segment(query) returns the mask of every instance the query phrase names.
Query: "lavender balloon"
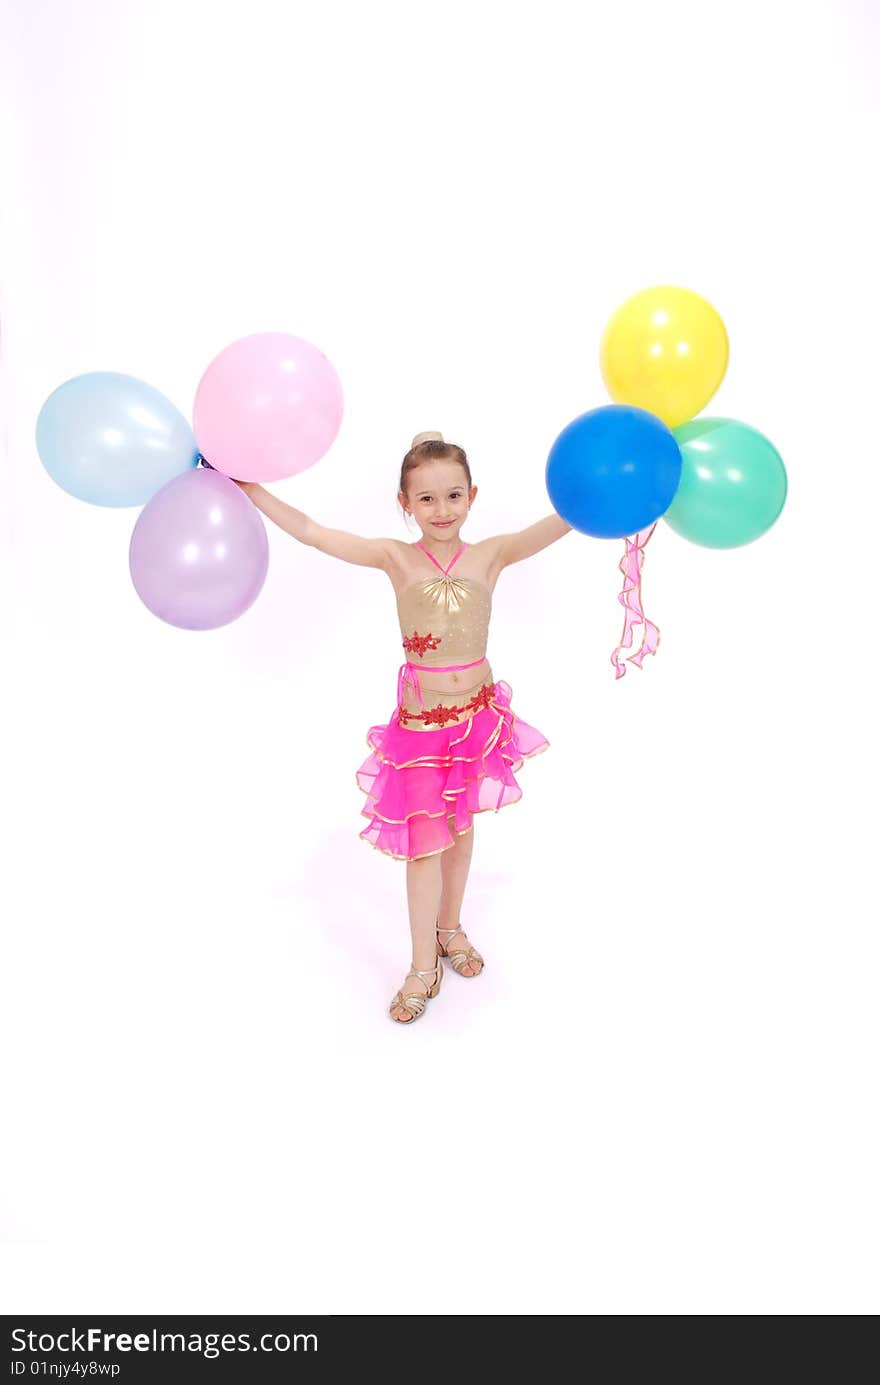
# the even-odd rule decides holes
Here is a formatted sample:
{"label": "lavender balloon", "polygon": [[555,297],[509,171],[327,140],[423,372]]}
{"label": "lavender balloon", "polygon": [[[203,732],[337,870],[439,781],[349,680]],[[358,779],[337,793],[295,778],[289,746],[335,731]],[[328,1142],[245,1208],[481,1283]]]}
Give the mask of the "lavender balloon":
{"label": "lavender balloon", "polygon": [[218,471],[197,469],[182,474],[163,486],[142,510],[132,534],[129,557],[131,577],[140,598],[152,613],[171,625],[186,629],[215,629],[236,619],[252,605],[262,588],[268,568],[268,541],[263,521],[254,505],[234,482]]}

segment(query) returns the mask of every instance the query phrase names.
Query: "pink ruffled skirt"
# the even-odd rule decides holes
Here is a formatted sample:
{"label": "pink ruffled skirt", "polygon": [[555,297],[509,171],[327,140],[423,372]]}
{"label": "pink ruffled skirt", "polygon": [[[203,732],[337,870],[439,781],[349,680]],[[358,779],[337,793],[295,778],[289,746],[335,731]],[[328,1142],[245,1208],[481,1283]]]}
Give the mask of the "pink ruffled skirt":
{"label": "pink ruffled skirt", "polygon": [[372,752],[357,771],[357,783],[368,799],[361,813],[370,820],[359,836],[380,851],[398,859],[411,860],[440,853],[455,844],[447,818],[454,814],[454,832],[461,836],[473,826],[473,815],[519,801],[523,793],[513,774],[526,759],[548,748],[546,737],[511,711],[511,689],[504,681],[496,681],[491,701],[468,719],[445,727],[415,731],[401,725],[396,714],[387,725],[371,727],[366,738]]}

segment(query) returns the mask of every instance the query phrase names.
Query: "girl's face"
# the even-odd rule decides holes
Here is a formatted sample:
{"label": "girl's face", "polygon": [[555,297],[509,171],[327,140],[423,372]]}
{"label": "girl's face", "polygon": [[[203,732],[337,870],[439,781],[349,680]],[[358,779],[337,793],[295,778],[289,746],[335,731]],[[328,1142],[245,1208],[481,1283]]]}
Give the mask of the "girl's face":
{"label": "girl's face", "polygon": [[437,540],[455,540],[477,494],[477,487],[473,485],[468,492],[464,468],[457,462],[434,460],[423,463],[408,473],[406,494],[400,492],[399,499],[405,510],[414,515],[425,537]]}

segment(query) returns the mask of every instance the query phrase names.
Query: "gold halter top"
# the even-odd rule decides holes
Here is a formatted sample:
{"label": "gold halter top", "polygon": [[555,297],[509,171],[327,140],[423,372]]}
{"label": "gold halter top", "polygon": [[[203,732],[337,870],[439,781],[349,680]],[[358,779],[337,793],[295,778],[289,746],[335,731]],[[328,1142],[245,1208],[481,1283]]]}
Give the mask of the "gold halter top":
{"label": "gold halter top", "polygon": [[418,669],[433,669],[444,672],[454,671],[481,663],[485,659],[491,610],[491,594],[487,586],[475,579],[452,577],[450,571],[466,546],[461,547],[446,569],[420,544],[416,545],[427,555],[439,570],[439,575],[416,580],[398,594],[397,603],[403,646],[409,658],[400,671],[399,692],[409,683],[421,698]]}

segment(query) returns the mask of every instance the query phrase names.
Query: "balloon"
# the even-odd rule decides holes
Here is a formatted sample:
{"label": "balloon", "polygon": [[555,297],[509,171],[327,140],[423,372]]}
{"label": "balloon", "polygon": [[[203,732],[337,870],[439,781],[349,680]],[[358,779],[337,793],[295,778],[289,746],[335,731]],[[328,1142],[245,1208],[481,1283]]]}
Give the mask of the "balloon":
{"label": "balloon", "polygon": [[746,424],[723,418],[701,418],[674,430],[683,458],[681,485],[664,518],[673,530],[693,542],[711,548],[729,548],[749,543],[765,532],[776,521],[784,505],[787,491],[787,473],[778,451],[766,437]]}
{"label": "balloon", "polygon": [[142,505],[174,478],[195,468],[199,453],[192,430],[183,415],[156,389],[135,377],[113,372],[93,372],[72,378],[57,388],[44,403],[37,418],[36,443],[41,461],[52,479],[69,494],[93,504],[114,507]]}
{"label": "balloon", "polygon": [[678,487],[681,471],[681,453],[672,432],[655,416],[641,409],[615,405],[597,408],[578,417],[563,430],[552,447],[546,467],[546,483],[550,500],[559,515],[576,529],[593,537],[618,538],[633,534],[649,525],[666,511]]}
{"label": "balloon", "polygon": [[723,321],[711,304],[694,292],[680,287],[663,286],[646,289],[629,298],[614,314],[605,328],[600,350],[601,372],[611,397],[619,403],[640,407],[658,415],[671,429],[687,421],[703,410],[718,388],[727,368],[729,351],[727,334]]}
{"label": "balloon", "polygon": [[326,453],[339,431],[344,406],[340,380],[330,361],[310,342],[284,333],[261,333],[240,339],[223,350],[209,365],[198,386],[194,406],[194,430],[201,451],[217,469],[237,479],[270,482],[292,476],[310,467]]}
{"label": "balloon", "polygon": [[268,568],[268,541],[261,515],[243,491],[221,472],[199,469],[172,480],[143,508],[132,533],[129,558],[131,577],[140,598],[154,614],[171,625],[186,629],[213,629],[233,621],[250,607],[262,588]]}

